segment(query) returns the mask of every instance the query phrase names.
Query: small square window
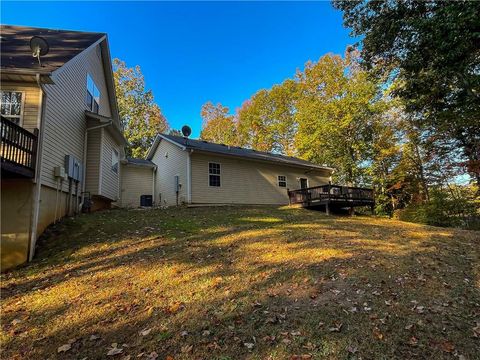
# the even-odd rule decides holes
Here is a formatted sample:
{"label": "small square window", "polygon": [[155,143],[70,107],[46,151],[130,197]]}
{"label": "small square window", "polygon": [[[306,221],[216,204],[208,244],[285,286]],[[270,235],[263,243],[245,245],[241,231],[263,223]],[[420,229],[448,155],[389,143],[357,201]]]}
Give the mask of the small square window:
{"label": "small square window", "polygon": [[287,176],[282,175],[278,175],[278,186],[281,187],[285,187],[287,186],[286,177]]}
{"label": "small square window", "polygon": [[221,185],[220,175],[221,171],[220,168],[220,164],[216,163],[209,163],[209,186],[218,187],[222,186]]}

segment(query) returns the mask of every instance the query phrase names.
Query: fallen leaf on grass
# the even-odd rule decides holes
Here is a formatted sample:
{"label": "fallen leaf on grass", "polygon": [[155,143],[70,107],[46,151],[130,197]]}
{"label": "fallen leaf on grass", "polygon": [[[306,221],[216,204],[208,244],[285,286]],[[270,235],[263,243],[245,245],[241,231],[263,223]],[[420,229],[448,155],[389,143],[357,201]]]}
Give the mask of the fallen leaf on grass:
{"label": "fallen leaf on grass", "polygon": [[193,349],[193,345],[186,345],[182,347],[181,350],[182,353],[190,353]]}
{"label": "fallen leaf on grass", "polygon": [[413,324],[409,324],[405,326],[404,329],[407,330],[411,330],[412,329],[414,325]]}
{"label": "fallen leaf on grass", "polygon": [[150,328],[146,329],[145,329],[139,332],[140,335],[142,336],[146,336],[150,333],[152,329]]}
{"label": "fallen leaf on grass", "polygon": [[123,349],[121,348],[119,348],[115,346],[116,347],[113,347],[107,352],[107,356],[114,356],[122,353],[123,351]]}
{"label": "fallen leaf on grass", "polygon": [[[154,360],[158,358],[158,354],[154,351],[150,353],[147,357],[148,360]],[[172,356],[168,355],[166,358],[166,360],[174,360]]]}
{"label": "fallen leaf on grass", "polygon": [[17,319],[12,320],[11,324],[14,325],[16,325],[22,322],[22,320],[20,319],[15,318]]}
{"label": "fallen leaf on grass", "polygon": [[254,343],[244,343],[244,346],[248,348],[247,349],[251,350],[255,345]]}
{"label": "fallen leaf on grass", "polygon": [[70,350],[71,348],[71,344],[66,344],[61,346],[57,349],[57,353],[66,352]]}
{"label": "fallen leaf on grass", "polygon": [[376,326],[373,330],[373,334],[377,339],[382,340],[384,336],[381,332],[379,328],[377,327]]}
{"label": "fallen leaf on grass", "polygon": [[355,346],[349,345],[347,349],[348,352],[352,354],[355,354],[358,350],[359,349]]}
{"label": "fallen leaf on grass", "polygon": [[329,328],[329,331],[332,332],[340,332],[341,329],[343,325],[342,323],[336,322],[333,326]]}
{"label": "fallen leaf on grass", "polygon": [[477,326],[473,328],[472,327],[473,332],[473,336],[477,338],[479,338],[480,336],[480,322],[477,322]]}
{"label": "fallen leaf on grass", "polygon": [[305,354],[301,355],[292,355],[290,358],[290,360],[308,360],[312,359],[312,355],[308,354]]}
{"label": "fallen leaf on grass", "polygon": [[89,339],[90,341],[94,341],[95,340],[100,339],[100,336],[96,335],[97,334],[92,334]]}

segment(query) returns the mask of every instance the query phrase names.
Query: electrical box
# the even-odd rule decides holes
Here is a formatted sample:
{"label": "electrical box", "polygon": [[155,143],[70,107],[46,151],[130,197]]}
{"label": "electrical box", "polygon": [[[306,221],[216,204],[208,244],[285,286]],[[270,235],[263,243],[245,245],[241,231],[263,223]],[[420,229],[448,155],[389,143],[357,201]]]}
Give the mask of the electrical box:
{"label": "electrical box", "polygon": [[66,175],[65,168],[61,166],[58,166],[54,168],[54,176],[57,178],[66,179]]}
{"label": "electrical box", "polygon": [[83,173],[84,169],[82,163],[72,155],[66,155],[65,158],[65,171],[68,177],[69,178],[75,181],[82,181]]}

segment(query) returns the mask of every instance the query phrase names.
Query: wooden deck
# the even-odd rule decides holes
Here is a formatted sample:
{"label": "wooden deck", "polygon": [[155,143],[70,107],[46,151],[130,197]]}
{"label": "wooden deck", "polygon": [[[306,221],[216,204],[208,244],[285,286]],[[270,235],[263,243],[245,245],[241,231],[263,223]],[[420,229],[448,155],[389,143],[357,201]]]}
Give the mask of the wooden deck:
{"label": "wooden deck", "polygon": [[1,141],[0,146],[1,173],[3,178],[16,178],[20,177],[33,178],[35,175],[35,165],[37,148],[38,130],[32,133],[14,123],[8,119],[2,116],[0,126]]}
{"label": "wooden deck", "polygon": [[368,188],[352,187],[328,184],[329,185],[325,185],[288,191],[289,200],[290,204],[298,204],[310,208],[324,206],[328,214],[332,208],[351,208],[362,206],[369,206],[373,212],[374,202],[374,198],[373,189]]}

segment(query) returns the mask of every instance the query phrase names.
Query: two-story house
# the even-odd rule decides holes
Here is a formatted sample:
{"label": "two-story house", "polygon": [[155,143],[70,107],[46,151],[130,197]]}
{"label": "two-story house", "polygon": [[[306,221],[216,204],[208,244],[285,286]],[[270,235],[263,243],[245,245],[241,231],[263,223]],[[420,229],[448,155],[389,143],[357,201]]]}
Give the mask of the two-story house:
{"label": "two-story house", "polygon": [[[112,202],[118,201],[120,194],[120,161],[124,156],[126,141],[123,136],[117,107],[107,34],[1,25],[1,32],[1,210],[1,256],[2,270],[22,263],[33,257],[36,240],[48,225],[67,215],[78,213],[83,206],[91,204],[94,209],[109,207]],[[43,55],[35,57],[35,48],[31,43],[33,37],[40,37]]]}

